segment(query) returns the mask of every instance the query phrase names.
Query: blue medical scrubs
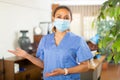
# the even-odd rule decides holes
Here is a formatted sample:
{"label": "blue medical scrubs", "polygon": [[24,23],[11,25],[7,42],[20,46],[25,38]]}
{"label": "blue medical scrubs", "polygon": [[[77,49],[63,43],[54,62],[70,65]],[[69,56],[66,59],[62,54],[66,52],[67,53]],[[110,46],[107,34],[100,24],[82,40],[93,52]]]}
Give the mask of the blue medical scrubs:
{"label": "blue medical scrubs", "polygon": [[80,37],[76,35],[71,32],[67,32],[66,34],[59,44],[59,45],[56,46],[54,38],[55,34],[54,33],[50,34],[47,35],[42,38],[38,47],[38,50],[36,56],[41,59],[44,63],[44,69],[43,74],[44,80],[80,80],[80,74],[78,73],[75,74],[61,75],[49,77],[45,77],[45,73],[48,72],[52,72],[54,69],[59,68],[68,68],[73,67],[79,65],[77,64],[90,59],[93,57],[89,48],[84,40]]}

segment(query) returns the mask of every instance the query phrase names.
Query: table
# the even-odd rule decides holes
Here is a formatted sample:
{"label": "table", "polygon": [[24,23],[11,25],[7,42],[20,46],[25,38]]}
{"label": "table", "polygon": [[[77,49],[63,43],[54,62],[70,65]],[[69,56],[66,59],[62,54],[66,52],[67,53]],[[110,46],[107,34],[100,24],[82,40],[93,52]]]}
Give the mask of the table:
{"label": "table", "polygon": [[95,59],[93,60],[95,64],[95,66],[89,65],[89,69],[90,67],[89,71],[81,73],[80,72],[81,78],[81,80],[100,80],[101,73],[102,69],[102,64],[105,58],[105,56],[101,56],[99,59]]}

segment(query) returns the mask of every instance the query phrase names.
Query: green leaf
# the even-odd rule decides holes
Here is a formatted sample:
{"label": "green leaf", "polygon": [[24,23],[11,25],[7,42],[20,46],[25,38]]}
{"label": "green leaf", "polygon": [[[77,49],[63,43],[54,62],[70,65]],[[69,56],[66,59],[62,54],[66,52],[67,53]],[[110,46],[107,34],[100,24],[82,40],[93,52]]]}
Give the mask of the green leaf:
{"label": "green leaf", "polygon": [[115,54],[113,58],[115,63],[117,64],[120,60],[120,52],[119,52]]}
{"label": "green leaf", "polygon": [[105,17],[103,13],[101,13],[101,17],[99,18],[105,19]]}
{"label": "green leaf", "polygon": [[104,2],[101,8],[101,12],[103,12],[109,4],[109,1],[105,1],[107,2]]}
{"label": "green leaf", "polygon": [[111,46],[109,44],[111,43],[113,39],[111,37],[107,36],[103,37],[105,38],[100,39],[100,41],[98,47],[101,48],[109,48]]}
{"label": "green leaf", "polygon": [[117,6],[115,9],[116,13],[117,11],[117,16],[119,16],[120,14],[120,6]]}
{"label": "green leaf", "polygon": [[117,49],[117,52],[120,52],[120,37],[116,39],[112,46],[113,50],[114,48]]}
{"label": "green leaf", "polygon": [[120,7],[118,5],[117,7],[115,7],[114,11],[115,9],[114,14],[115,12],[114,17],[115,20],[120,19]]}
{"label": "green leaf", "polygon": [[100,54],[106,54],[106,52],[105,48],[100,48],[99,51]]}
{"label": "green leaf", "polygon": [[100,40],[98,44],[98,46],[100,49],[103,48],[102,44],[102,40]]}
{"label": "green leaf", "polygon": [[112,54],[111,54],[107,56],[107,61],[110,62],[113,56]]}
{"label": "green leaf", "polygon": [[106,16],[110,16],[112,18],[115,14],[115,8],[113,7],[109,7],[111,8],[107,8],[104,13]]}
{"label": "green leaf", "polygon": [[113,26],[110,31],[111,34],[114,38],[116,36],[117,32],[117,28],[114,26]]}
{"label": "green leaf", "polygon": [[119,0],[112,0],[112,7],[117,5],[118,1]]}
{"label": "green leaf", "polygon": [[117,29],[117,33],[120,32],[120,20],[117,20],[116,23],[117,28],[116,26]]}

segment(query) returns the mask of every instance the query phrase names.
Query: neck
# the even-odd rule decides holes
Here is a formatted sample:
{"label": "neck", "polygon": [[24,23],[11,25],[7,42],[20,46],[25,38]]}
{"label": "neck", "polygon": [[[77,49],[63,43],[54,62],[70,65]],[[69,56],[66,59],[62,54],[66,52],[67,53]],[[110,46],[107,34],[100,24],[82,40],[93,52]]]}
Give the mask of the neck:
{"label": "neck", "polygon": [[56,31],[55,34],[57,36],[63,36],[68,32],[66,31],[62,32],[58,31]]}

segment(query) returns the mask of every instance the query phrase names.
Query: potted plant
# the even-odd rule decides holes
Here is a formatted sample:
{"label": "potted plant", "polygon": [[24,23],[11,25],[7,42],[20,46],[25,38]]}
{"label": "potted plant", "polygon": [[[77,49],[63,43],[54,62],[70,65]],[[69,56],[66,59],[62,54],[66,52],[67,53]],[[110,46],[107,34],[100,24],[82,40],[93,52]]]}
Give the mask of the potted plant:
{"label": "potted plant", "polygon": [[100,37],[98,45],[100,53],[102,54],[106,54],[107,56],[107,60],[110,61],[111,61],[112,58],[116,64],[117,63],[120,61],[120,0],[109,0],[105,2],[104,2],[102,6],[101,7],[99,15],[94,23],[95,23],[94,26],[97,26],[97,35],[98,33]]}

